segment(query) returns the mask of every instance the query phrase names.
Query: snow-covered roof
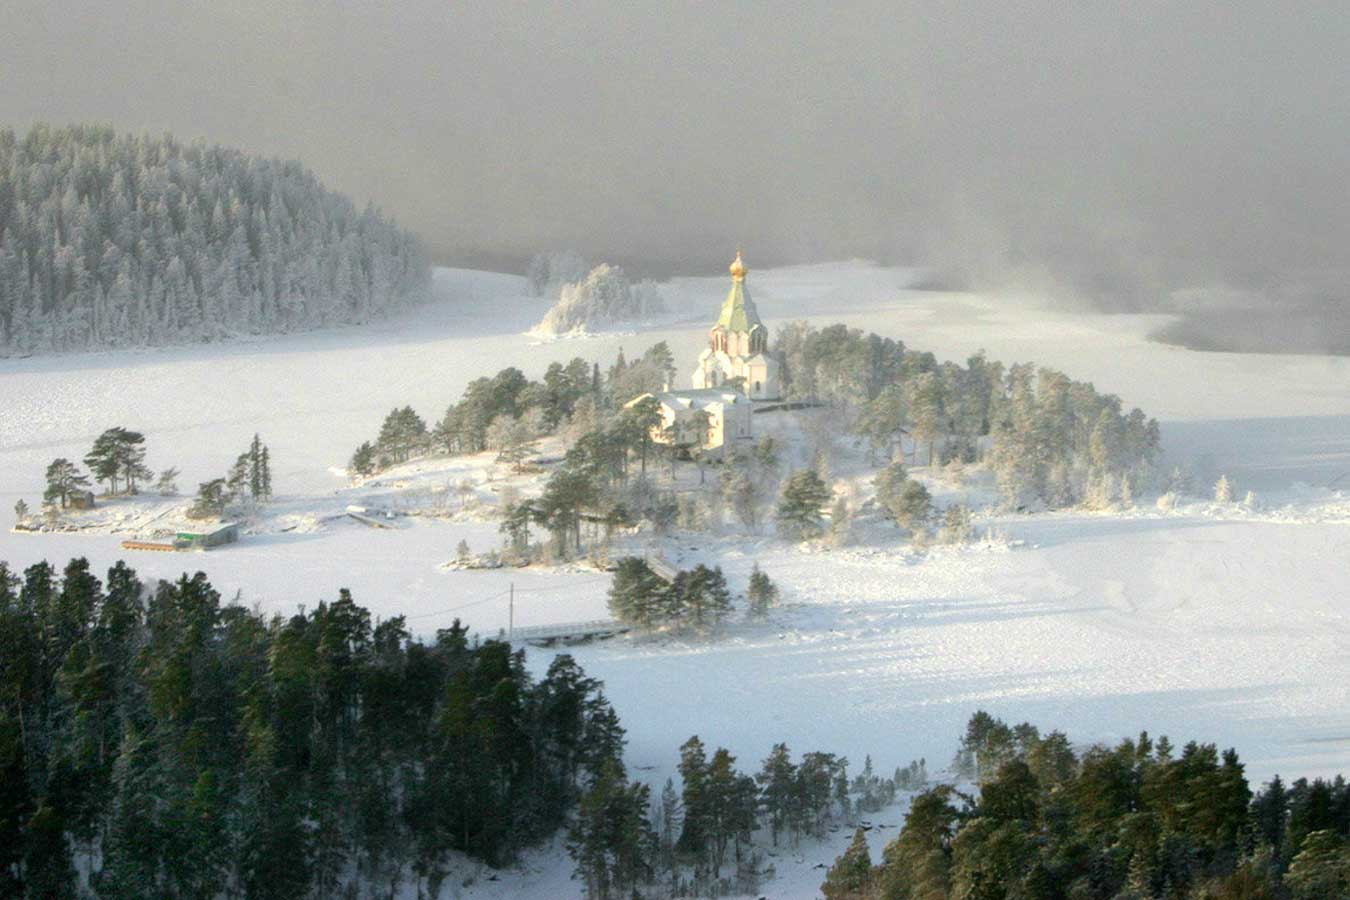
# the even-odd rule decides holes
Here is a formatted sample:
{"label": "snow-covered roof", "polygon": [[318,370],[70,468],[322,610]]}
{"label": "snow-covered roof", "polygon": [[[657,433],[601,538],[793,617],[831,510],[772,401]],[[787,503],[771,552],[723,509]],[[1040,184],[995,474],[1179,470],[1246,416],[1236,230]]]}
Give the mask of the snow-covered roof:
{"label": "snow-covered roof", "polygon": [[702,388],[664,391],[642,395],[628,402],[625,406],[630,406],[648,396],[653,396],[663,405],[674,408],[699,409],[718,404],[733,405],[750,402],[740,391],[718,388]]}

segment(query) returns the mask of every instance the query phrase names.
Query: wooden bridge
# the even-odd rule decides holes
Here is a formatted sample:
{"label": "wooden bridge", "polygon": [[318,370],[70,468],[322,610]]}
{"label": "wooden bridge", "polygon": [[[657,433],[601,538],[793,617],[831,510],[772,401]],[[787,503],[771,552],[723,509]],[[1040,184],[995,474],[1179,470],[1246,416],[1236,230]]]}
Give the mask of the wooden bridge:
{"label": "wooden bridge", "polygon": [[513,643],[527,643],[537,646],[548,646],[558,643],[574,643],[591,640],[605,639],[630,631],[632,626],[613,620],[592,620],[581,622],[563,623],[513,628],[506,640]]}

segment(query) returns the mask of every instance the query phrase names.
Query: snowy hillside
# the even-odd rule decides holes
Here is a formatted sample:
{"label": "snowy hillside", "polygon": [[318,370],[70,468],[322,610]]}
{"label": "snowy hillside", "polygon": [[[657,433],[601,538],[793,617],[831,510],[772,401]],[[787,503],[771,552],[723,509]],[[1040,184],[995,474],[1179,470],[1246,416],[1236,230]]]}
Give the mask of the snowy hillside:
{"label": "snowy hillside", "polygon": [[[1158,417],[1170,460],[1193,465],[1201,485],[1223,474],[1259,498],[1255,509],[1192,500],[1162,511],[1149,502],[1129,511],[980,516],[976,526],[999,540],[924,552],[874,542],[842,550],[807,550],[763,534],[681,539],[667,548],[677,563],[717,562],[738,591],[756,562],[780,584],[785,599],[768,624],[735,624],[719,639],[613,640],[574,651],[587,672],[602,679],[629,733],[630,766],[659,787],[673,770],[678,745],[695,732],[754,766],[775,742],[874,759],[883,772],[921,756],[944,764],[965,721],[976,709],[1066,730],[1077,742],[1110,741],[1146,729],[1238,747],[1252,777],[1330,774],[1350,767],[1350,581],[1350,360],[1327,357],[1196,353],[1146,340],[1161,317],[1078,314],[1039,308],[1031,298],[908,290],[914,273],[851,262],[754,272],[756,305],[771,330],[794,319],[851,324],[958,361],[983,348],[992,358],[1052,365]],[[477,501],[493,503],[491,454],[407,465],[352,489],[342,468],[391,408],[411,403],[424,417],[437,418],[471,380],[511,364],[538,378],[549,363],[577,355],[606,364],[622,346],[629,354],[667,340],[681,371],[696,357],[725,290],[725,278],[678,278],[667,288],[680,323],[627,334],[603,334],[558,347],[527,336],[544,305],[514,276],[441,269],[435,274],[436,301],[380,325],[225,345],[0,361],[0,516],[22,498],[36,506],[46,464],[59,455],[78,460],[100,430],[119,423],[145,432],[151,467],[180,466],[185,487],[223,471],[256,430],[271,446],[277,503],[263,532],[208,555],[131,554],[113,533],[38,535],[0,531],[0,557],[15,566],[85,554],[99,569],[122,557],[149,578],[203,566],[222,593],[279,612],[332,596],[343,586],[381,617],[407,613],[411,628],[427,635],[459,616],[484,635],[505,627],[512,583],[517,626],[604,616],[608,575],[579,567],[452,571],[445,568],[461,539],[480,550],[500,544],[496,520],[450,498],[447,516],[400,519],[400,528],[373,530],[341,515],[347,507],[470,482]],[[463,897],[572,897],[569,865],[540,852],[518,873],[463,889]],[[812,897],[834,845],[783,862],[769,897]],[[543,670],[550,651],[534,650],[531,665]],[[877,820],[897,824],[899,808]]]}
{"label": "snowy hillside", "polygon": [[0,128],[0,356],[213,341],[234,336],[293,332],[340,324],[361,324],[408,307],[425,296],[428,266],[416,239],[371,208],[359,211],[350,199],[328,190],[299,163],[266,159],[224,147],[180,143],[171,137],[117,135],[109,126],[51,127],[39,124],[23,135]]}

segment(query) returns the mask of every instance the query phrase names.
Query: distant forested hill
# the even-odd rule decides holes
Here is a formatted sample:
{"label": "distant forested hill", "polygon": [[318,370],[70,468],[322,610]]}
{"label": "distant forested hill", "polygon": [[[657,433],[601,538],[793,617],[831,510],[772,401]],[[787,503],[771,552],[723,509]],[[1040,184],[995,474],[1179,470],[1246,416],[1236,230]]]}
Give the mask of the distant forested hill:
{"label": "distant forested hill", "polygon": [[0,355],[216,340],[234,335],[288,332],[338,324],[364,322],[403,307],[425,295],[430,271],[416,239],[371,208],[359,211],[349,199],[326,189],[301,163],[266,159],[223,147],[181,143],[170,137],[117,135],[109,126],[37,127],[23,136],[0,128]]}

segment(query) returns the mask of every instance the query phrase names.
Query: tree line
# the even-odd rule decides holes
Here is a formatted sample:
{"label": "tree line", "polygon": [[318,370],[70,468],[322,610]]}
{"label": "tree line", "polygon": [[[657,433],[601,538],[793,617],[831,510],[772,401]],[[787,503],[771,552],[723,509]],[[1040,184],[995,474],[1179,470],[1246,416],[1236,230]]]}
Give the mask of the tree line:
{"label": "tree line", "polygon": [[807,752],[796,762],[786,744],[776,744],[754,774],[736,768],[736,757],[723,747],[710,750],[696,734],[679,748],[679,787],[669,779],[654,803],[647,785],[626,782],[617,766],[596,782],[582,798],[569,834],[568,849],[576,864],[576,873],[590,900],[616,900],[633,896],[700,897],[757,892],[764,869],[764,849],[758,837],[795,846],[804,838],[821,839],[834,825],[883,808],[895,800],[897,779],[876,775],[869,756],[857,777],[848,778],[848,760],[831,753]]}
{"label": "tree line", "polygon": [[563,825],[579,797],[621,762],[624,733],[600,686],[565,655],[556,656],[542,680],[529,677],[523,655],[502,642],[473,642],[458,621],[427,643],[412,637],[402,616],[378,622],[345,591],[307,612],[270,616],[225,603],[203,574],[146,585],[122,562],[99,580],[85,559],[73,559],[59,572],[44,561],[17,575],[0,563],[0,895],[19,897],[320,897],[394,894],[404,884],[435,897],[455,851],[497,867]]}
{"label": "tree line", "polygon": [[0,355],[213,340],[235,335],[285,332],[367,321],[402,308],[424,296],[429,285],[429,267],[415,239],[371,207],[359,211],[348,198],[331,192],[298,162],[266,159],[223,147],[181,143],[170,136],[120,135],[105,125],[78,125],[60,128],[38,123],[23,135],[0,128]]}
{"label": "tree line", "polygon": [[986,461],[994,469],[1006,503],[1016,507],[1035,505],[1059,507],[1083,503],[1105,505],[1149,485],[1160,450],[1159,425],[1137,408],[1125,412],[1120,399],[1051,369],[1030,364],[1005,365],[987,359],[982,352],[969,358],[965,366],[952,362],[939,363],[932,353],[907,349],[902,342],[838,325],[819,328],[798,322],[779,330],[775,347],[782,357],[785,396],[790,400],[826,403],[843,415],[848,427],[868,440],[875,451],[893,459],[907,439],[914,450],[910,464]]}
{"label": "tree line", "polygon": [[969,721],[956,766],[976,783],[973,793],[945,784],[914,797],[901,831],[874,866],[862,831],[829,872],[822,889],[827,900],[944,900],[960,898],[1047,900],[1318,900],[1350,896],[1350,789],[1343,778],[1284,783],[1277,777],[1253,796],[1237,753],[1194,741],[1178,749],[1165,737],[1154,740],[1146,733],[1112,747],[1094,746],[1077,752],[1060,731],[1043,735],[1030,724],[1011,726],[981,711]]}

